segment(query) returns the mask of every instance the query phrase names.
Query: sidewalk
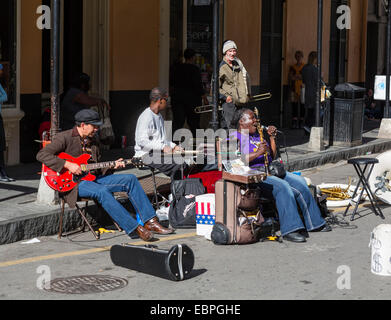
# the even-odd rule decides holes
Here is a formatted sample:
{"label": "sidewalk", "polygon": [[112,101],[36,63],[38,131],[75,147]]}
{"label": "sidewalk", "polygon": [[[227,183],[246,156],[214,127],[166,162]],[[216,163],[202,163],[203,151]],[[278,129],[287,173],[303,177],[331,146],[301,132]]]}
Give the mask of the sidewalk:
{"label": "sidewalk", "polygon": [[[37,195],[40,179],[41,164],[37,163],[31,163],[7,168],[9,175],[17,180],[13,183],[0,183],[0,245],[38,237],[55,235],[58,231],[58,217],[60,210],[60,205],[49,205],[36,203]],[[298,171],[323,165],[327,163],[333,163],[353,157],[383,152],[391,149],[391,140],[377,139],[378,130],[380,122],[365,121],[363,137],[363,144],[357,147],[347,148],[333,146],[321,152],[311,152],[307,150],[309,137],[304,135],[304,131],[297,129],[282,130],[285,134],[278,140],[281,147],[281,156],[289,171]],[[77,212],[66,207],[64,230],[71,230],[79,225],[80,221]],[[112,160],[122,157],[126,159],[132,157],[128,150],[111,150],[104,154],[104,160]],[[149,176],[151,172],[135,169],[128,169],[120,172],[135,174],[141,180]],[[91,202],[90,207],[94,207]]]}

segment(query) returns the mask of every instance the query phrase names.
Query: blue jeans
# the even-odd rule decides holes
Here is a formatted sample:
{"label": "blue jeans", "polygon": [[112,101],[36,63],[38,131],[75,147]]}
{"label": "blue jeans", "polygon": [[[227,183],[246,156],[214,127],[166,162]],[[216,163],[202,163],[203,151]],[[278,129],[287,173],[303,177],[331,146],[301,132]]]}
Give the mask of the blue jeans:
{"label": "blue jeans", "polygon": [[[326,223],[322,216],[314,198],[309,189],[304,178],[288,172],[284,180],[274,176],[269,176],[266,180],[259,184],[259,186],[264,196],[271,199],[275,199],[280,221],[280,229],[283,236],[302,229],[307,229],[308,231],[312,231],[321,227]],[[298,211],[298,204],[300,207],[303,215],[305,227]]]}
{"label": "blue jeans", "polygon": [[97,200],[111,217],[128,234],[132,233],[137,228],[138,223],[130,214],[114,197],[112,193],[115,192],[127,192],[129,199],[144,225],[148,221],[156,216],[155,211],[136,177],[130,174],[118,174],[117,175],[99,176],[94,182],[84,181],[79,184],[78,192],[80,197],[92,198]]}

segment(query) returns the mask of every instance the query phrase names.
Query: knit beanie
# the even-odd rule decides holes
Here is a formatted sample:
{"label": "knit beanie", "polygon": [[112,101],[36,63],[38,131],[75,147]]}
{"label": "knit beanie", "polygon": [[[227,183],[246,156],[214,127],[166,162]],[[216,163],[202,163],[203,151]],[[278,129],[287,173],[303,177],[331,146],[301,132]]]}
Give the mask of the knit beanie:
{"label": "knit beanie", "polygon": [[223,48],[223,54],[225,55],[227,51],[231,49],[236,49],[237,51],[237,46],[235,42],[230,40],[229,40],[225,42]]}

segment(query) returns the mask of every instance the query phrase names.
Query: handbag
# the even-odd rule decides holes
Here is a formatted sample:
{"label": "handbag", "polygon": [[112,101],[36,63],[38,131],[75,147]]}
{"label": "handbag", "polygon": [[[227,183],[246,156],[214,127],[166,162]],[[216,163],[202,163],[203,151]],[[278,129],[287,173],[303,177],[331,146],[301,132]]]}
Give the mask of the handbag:
{"label": "handbag", "polygon": [[201,180],[197,178],[192,178],[190,179],[180,180],[176,180],[172,181],[171,186],[171,192],[173,197],[173,201],[171,202],[169,210],[169,222],[172,227],[176,229],[181,229],[196,228],[196,206],[195,197],[205,193],[205,188],[202,184]]}
{"label": "handbag", "polygon": [[247,211],[251,211],[255,210],[259,208],[261,196],[260,191],[259,189],[253,189],[245,188],[241,187],[240,193],[241,193],[240,197],[240,201],[238,207],[239,209]]}
{"label": "handbag", "polygon": [[279,178],[284,179],[286,175],[286,171],[282,162],[275,160],[269,166],[269,170],[270,174]]}

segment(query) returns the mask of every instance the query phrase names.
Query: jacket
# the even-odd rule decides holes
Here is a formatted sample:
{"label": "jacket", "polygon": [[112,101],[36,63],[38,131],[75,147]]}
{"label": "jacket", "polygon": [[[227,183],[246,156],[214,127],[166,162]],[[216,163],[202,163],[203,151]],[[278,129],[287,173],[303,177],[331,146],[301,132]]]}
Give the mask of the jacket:
{"label": "jacket", "polygon": [[240,106],[248,103],[249,99],[249,95],[251,95],[251,90],[250,79],[249,75],[241,61],[237,59],[233,61],[233,67],[232,69],[224,59],[220,64],[219,77],[219,86],[220,98],[225,101],[228,96],[232,97],[235,105]]}
{"label": "jacket", "polygon": [[[61,172],[63,170],[66,161],[57,157],[57,155],[63,152],[77,158],[83,154],[82,147],[81,138],[75,126],[73,129],[58,133],[54,138],[51,143],[39,151],[36,158],[46,166],[57,172]],[[63,195],[66,202],[71,208],[75,208],[78,197],[78,186],[77,186],[69,192]],[[101,157],[98,146],[93,143],[91,146],[91,156],[92,154],[91,162],[97,163]],[[103,175],[107,173],[107,169],[101,171]]]}

